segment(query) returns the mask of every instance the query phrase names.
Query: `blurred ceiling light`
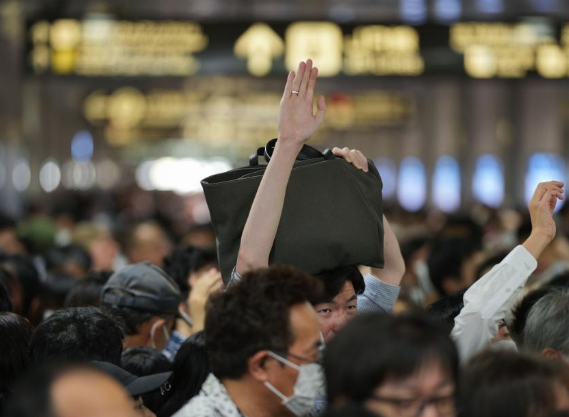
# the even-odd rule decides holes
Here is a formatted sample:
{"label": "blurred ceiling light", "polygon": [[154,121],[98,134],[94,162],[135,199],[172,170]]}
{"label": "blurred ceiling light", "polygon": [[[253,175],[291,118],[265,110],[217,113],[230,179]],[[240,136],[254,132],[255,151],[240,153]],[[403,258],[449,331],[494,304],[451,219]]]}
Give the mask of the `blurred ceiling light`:
{"label": "blurred ceiling light", "polygon": [[501,206],[504,200],[505,188],[503,167],[499,158],[490,154],[480,156],[476,162],[473,176],[472,189],[473,195],[476,200],[492,208],[497,208]]}
{"label": "blurred ceiling light", "polygon": [[493,50],[485,46],[473,45],[465,49],[464,60],[465,70],[467,74],[474,78],[490,78],[496,75],[497,69],[497,62],[495,54]]}
{"label": "blurred ceiling light", "polygon": [[[559,181],[566,182],[567,174],[567,169],[565,161],[561,156],[553,153],[534,153],[529,157],[525,180],[525,190],[524,194],[526,203],[529,203],[537,186],[541,182],[545,182],[554,180]],[[555,212],[557,211],[564,205],[564,201],[558,201]]]}
{"label": "blurred ceiling light", "polygon": [[461,200],[461,175],[459,165],[455,158],[446,155],[440,157],[436,163],[433,178],[433,202],[438,209],[446,213],[451,213],[455,212],[460,208]]}
{"label": "blurred ceiling light", "polygon": [[387,158],[379,158],[374,161],[377,168],[380,174],[382,179],[383,185],[382,195],[384,200],[390,199],[394,197],[396,192],[396,176],[397,176],[395,163],[391,159]]}
{"label": "blurred ceiling light", "polygon": [[416,157],[405,157],[401,163],[399,174],[399,180],[397,186],[397,195],[400,205],[406,210],[412,212],[420,210],[424,205],[426,201],[427,187],[426,173],[423,163]]}
{"label": "blurred ceiling light", "polygon": [[477,0],[477,6],[480,11],[491,14],[501,13],[504,11],[504,7],[503,0]]}
{"label": "blurred ceiling light", "polygon": [[40,170],[39,178],[40,184],[43,190],[47,193],[55,191],[58,187],[61,181],[61,171],[59,166],[56,161],[52,159],[47,159]]}
{"label": "blurred ceiling light", "polygon": [[427,6],[425,0],[400,0],[400,12],[402,20],[407,23],[412,24],[421,24],[427,21],[428,13]]}
{"label": "blurred ceiling light", "polygon": [[538,45],[536,61],[537,70],[540,75],[546,78],[562,78],[568,75],[568,69],[566,52],[557,45],[551,44]]}
{"label": "blurred ceiling light", "polygon": [[110,159],[103,159],[96,164],[96,180],[97,184],[101,189],[106,190],[113,188],[117,184],[120,179],[120,168],[115,162]]}
{"label": "blurred ceiling light", "polygon": [[67,189],[80,190],[87,190],[95,185],[96,179],[96,173],[94,165],[89,161],[80,162],[70,161],[63,166],[63,184]]}
{"label": "blurred ceiling light", "polygon": [[91,159],[93,155],[94,151],[94,145],[93,138],[90,132],[86,130],[81,130],[74,135],[71,144],[71,154],[73,159],[77,161],[83,161]]}
{"label": "blurred ceiling light", "polygon": [[135,174],[135,178],[138,185],[141,189],[150,191],[154,189],[152,182],[150,180],[150,170],[153,164],[153,161],[145,161],[137,167]]}
{"label": "blurred ceiling light", "polygon": [[136,181],[141,188],[148,190],[173,191],[181,195],[202,191],[201,182],[203,178],[229,170],[231,166],[227,160],[218,158],[213,160],[202,160],[191,158],[176,159],[170,157],[166,157],[151,161],[146,161],[139,166],[136,171]]}
{"label": "blurred ceiling light", "polygon": [[450,23],[451,22],[457,21],[461,18],[462,6],[460,0],[436,0],[434,8],[435,17],[441,21]]}
{"label": "blurred ceiling light", "polygon": [[27,190],[30,184],[31,180],[31,172],[30,167],[28,162],[25,158],[21,158],[15,162],[14,167],[12,173],[12,182],[15,189],[20,192]]}

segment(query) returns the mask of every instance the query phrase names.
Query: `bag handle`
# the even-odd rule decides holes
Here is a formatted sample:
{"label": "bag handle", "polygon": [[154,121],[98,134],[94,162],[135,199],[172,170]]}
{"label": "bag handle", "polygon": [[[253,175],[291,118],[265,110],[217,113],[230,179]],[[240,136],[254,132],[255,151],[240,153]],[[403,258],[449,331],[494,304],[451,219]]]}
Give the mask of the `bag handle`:
{"label": "bag handle", "polygon": [[[331,160],[335,159],[335,157],[331,150],[328,148],[321,152],[317,149],[308,145],[303,145],[296,159],[297,161],[301,161],[320,158],[324,158],[327,160]],[[265,161],[269,163],[273,153],[275,147],[277,142],[277,138],[273,138],[275,139],[270,140],[265,147],[258,148],[256,153],[251,155],[249,158],[249,166],[258,166],[258,156],[264,156]]]}

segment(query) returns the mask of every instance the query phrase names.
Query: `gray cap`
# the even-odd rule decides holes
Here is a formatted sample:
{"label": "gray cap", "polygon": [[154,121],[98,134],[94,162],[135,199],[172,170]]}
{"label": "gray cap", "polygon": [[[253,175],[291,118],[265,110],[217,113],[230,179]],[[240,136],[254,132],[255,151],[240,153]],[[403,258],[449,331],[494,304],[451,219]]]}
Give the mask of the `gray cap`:
{"label": "gray cap", "polygon": [[180,289],[174,280],[162,269],[148,262],[136,263],[138,264],[127,265],[113,274],[103,288],[102,295],[102,304],[107,305],[130,308],[153,313],[178,315],[178,306],[182,300]]}

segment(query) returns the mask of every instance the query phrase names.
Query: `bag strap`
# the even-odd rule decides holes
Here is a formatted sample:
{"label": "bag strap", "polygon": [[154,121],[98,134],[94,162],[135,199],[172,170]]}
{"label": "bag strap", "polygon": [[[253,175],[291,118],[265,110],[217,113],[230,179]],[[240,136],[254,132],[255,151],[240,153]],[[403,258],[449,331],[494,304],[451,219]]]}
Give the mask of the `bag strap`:
{"label": "bag strap", "polygon": [[251,167],[260,165],[258,159],[259,157],[264,155],[265,151],[265,147],[261,147],[257,149],[256,153],[250,155],[249,160],[249,166]]}
{"label": "bag strap", "polygon": [[[320,158],[324,158],[328,160],[332,160],[336,158],[335,157],[331,150],[327,148],[322,152],[315,148],[308,145],[303,145],[296,159],[297,161],[301,161]],[[264,148],[259,148],[258,153],[260,149],[265,150],[263,154],[266,162],[269,163],[278,139],[274,139],[270,140]]]}

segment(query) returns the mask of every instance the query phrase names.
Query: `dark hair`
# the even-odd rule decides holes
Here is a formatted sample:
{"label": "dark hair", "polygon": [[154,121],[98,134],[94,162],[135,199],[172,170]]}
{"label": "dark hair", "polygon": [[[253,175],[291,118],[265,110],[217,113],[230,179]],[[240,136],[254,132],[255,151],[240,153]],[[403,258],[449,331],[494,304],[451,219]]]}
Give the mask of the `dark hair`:
{"label": "dark hair", "polygon": [[247,370],[247,359],[259,351],[264,349],[287,350],[295,338],[290,325],[290,310],[292,306],[318,299],[321,291],[321,285],[319,281],[296,268],[281,266],[273,266],[269,268],[255,270],[245,274],[240,282],[228,288],[225,292],[213,295],[208,303],[205,324],[205,335],[211,369],[217,378],[239,379]]}
{"label": "dark hair", "polygon": [[427,313],[435,320],[439,322],[447,328],[448,334],[450,334],[454,326],[454,321],[464,306],[463,298],[466,291],[466,289],[455,294],[442,296],[439,300],[429,305],[426,309]]}
{"label": "dark hair", "polygon": [[365,290],[365,283],[362,275],[356,266],[345,266],[321,273],[315,276],[323,283],[323,291],[322,296],[315,300],[311,300],[311,304],[316,304],[329,302],[335,298],[340,293],[347,282],[351,282],[357,295],[363,294]]}
{"label": "dark hair", "polygon": [[10,395],[13,386],[17,379],[26,371],[28,364],[28,348],[32,332],[32,326],[26,319],[13,313],[0,313],[0,414],[3,407],[6,397]]}
{"label": "dark hair", "polygon": [[499,264],[505,259],[509,252],[503,252],[496,255],[492,256],[488,258],[477,268],[476,273],[476,280],[480,279],[483,275],[486,270],[490,269]]}
{"label": "dark hair", "polygon": [[190,290],[190,286],[188,280],[190,275],[210,264],[218,265],[217,254],[215,248],[200,248],[189,245],[178,245],[169,256],[164,259],[164,269],[176,282],[182,292],[187,294]]}
{"label": "dark hair", "polygon": [[82,268],[86,272],[92,267],[92,261],[90,256],[86,250],[80,246],[75,244],[69,244],[69,245],[58,247],[54,247],[46,254],[46,266],[49,272],[65,272],[65,268],[70,265],[76,265]]}
{"label": "dark hair", "polygon": [[12,305],[8,290],[4,285],[0,283],[0,312],[11,312],[12,310]]}
{"label": "dark hair", "polygon": [[569,272],[566,272],[561,274],[557,275],[547,283],[547,286],[552,287],[569,287]]}
{"label": "dark hair", "polygon": [[434,241],[428,261],[429,275],[433,284],[441,295],[446,295],[444,282],[447,280],[461,281],[461,269],[464,260],[480,248],[478,242],[472,239],[463,237],[454,237],[439,239]]}
{"label": "dark hair", "polygon": [[[154,349],[142,347],[134,347],[125,350],[122,355],[122,368],[134,375],[139,376],[145,376],[172,371],[172,363],[162,354]],[[166,399],[160,390],[141,395],[145,406],[155,413],[162,407]]]}
{"label": "dark hair", "polygon": [[519,348],[523,347],[524,343],[524,331],[527,320],[532,307],[540,300],[551,291],[551,287],[545,286],[528,293],[518,303],[512,310],[512,317],[507,324],[510,335]]}
{"label": "dark hair", "polygon": [[30,257],[23,255],[0,255],[0,266],[5,269],[17,279],[21,286],[23,292],[24,302],[23,309],[24,315],[28,315],[31,303],[42,292],[42,286],[37,269],[33,261]]}
{"label": "dark hair", "polygon": [[64,308],[75,307],[83,307],[92,306],[97,307],[101,306],[101,299],[102,289],[112,273],[110,272],[95,272],[91,271],[84,279],[77,280],[67,295],[64,304]]}
{"label": "dark hair", "polygon": [[445,329],[423,313],[393,317],[382,314],[369,314],[359,316],[350,321],[342,331],[328,344],[324,357],[324,368],[326,376],[328,399],[331,405],[343,398],[350,401],[361,402],[369,398],[377,387],[389,379],[403,379],[411,376],[430,359],[436,359],[456,382],[459,362],[456,348]]}
{"label": "dark hair", "polygon": [[555,382],[560,383],[565,389],[569,389],[569,375],[567,369],[554,362],[530,354],[505,351],[486,351],[474,357],[463,370],[461,377],[460,397],[461,403],[460,417],[501,417],[505,416],[530,417],[541,415],[556,409]]}
{"label": "dark hair", "polygon": [[157,313],[144,311],[121,306],[102,305],[102,309],[104,313],[114,318],[122,327],[126,336],[130,336],[137,335],[139,331],[139,327],[150,320],[154,317],[163,315]]}
{"label": "dark hair", "polygon": [[173,369],[173,374],[170,380],[172,389],[167,395],[166,403],[157,413],[157,417],[169,417],[175,414],[179,410],[192,398],[198,394],[210,371],[206,349],[205,335],[203,331],[193,335],[183,342],[174,360]]}
{"label": "dark hair", "polygon": [[364,405],[356,403],[349,403],[339,408],[335,408],[331,407],[327,409],[325,413],[322,414],[322,417],[381,417],[380,415],[365,408]]}
{"label": "dark hair", "polygon": [[154,349],[143,347],[132,347],[123,351],[121,359],[121,367],[131,373],[137,376],[144,376],[171,371],[172,365],[170,361],[161,353]]}
{"label": "dark hair", "polygon": [[37,327],[33,333],[30,345],[30,359],[33,364],[39,364],[51,361],[66,361],[89,362],[95,360],[109,362],[120,366],[124,334],[120,326],[117,322],[97,308],[91,307],[79,307],[56,311]]}

